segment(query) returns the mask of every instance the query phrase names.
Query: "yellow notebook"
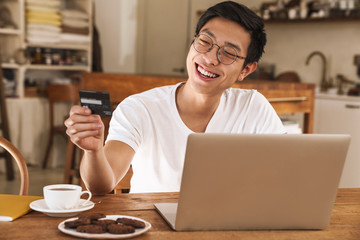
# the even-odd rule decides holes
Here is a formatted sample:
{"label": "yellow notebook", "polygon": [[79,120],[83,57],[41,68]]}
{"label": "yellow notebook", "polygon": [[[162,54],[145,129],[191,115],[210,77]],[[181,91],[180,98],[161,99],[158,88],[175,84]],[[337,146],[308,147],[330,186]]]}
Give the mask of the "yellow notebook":
{"label": "yellow notebook", "polygon": [[26,196],[16,195],[4,194],[0,194],[0,221],[12,221],[24,215],[30,211],[31,210],[29,206],[29,204],[33,201],[44,198],[40,196]]}

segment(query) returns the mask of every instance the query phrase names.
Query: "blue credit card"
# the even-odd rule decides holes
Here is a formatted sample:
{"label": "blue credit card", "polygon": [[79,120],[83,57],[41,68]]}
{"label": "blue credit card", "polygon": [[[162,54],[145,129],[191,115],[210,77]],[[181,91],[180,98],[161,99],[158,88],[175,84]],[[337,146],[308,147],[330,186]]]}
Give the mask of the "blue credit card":
{"label": "blue credit card", "polygon": [[112,114],[110,99],[109,93],[107,92],[97,91],[79,90],[80,100],[81,106],[87,106],[92,112],[92,114],[95,114],[105,116],[111,116]]}

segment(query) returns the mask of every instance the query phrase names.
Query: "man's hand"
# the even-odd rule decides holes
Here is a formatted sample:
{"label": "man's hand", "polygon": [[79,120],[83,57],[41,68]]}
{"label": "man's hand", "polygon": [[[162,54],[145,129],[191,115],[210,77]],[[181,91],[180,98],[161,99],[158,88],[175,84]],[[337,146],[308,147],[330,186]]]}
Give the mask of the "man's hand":
{"label": "man's hand", "polygon": [[95,151],[99,150],[103,147],[104,141],[104,125],[99,115],[92,115],[89,108],[76,105],[71,108],[69,118],[65,120],[64,124],[67,128],[66,133],[70,137],[71,141],[75,144],[80,148],[86,151]]}

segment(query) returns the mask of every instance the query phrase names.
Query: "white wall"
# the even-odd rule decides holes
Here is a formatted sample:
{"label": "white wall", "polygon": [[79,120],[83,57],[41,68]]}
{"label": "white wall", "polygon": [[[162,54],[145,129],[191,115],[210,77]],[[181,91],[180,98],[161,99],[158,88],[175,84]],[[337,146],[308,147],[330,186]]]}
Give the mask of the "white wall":
{"label": "white wall", "polygon": [[95,23],[98,29],[100,36],[100,42],[102,49],[103,68],[104,72],[123,73],[134,73],[136,65],[135,50],[136,41],[137,9],[137,0],[94,0],[95,6]]}
{"label": "white wall", "polygon": [[[360,46],[359,42],[360,36],[360,21],[355,22],[340,22],[277,24],[266,24],[266,31],[268,35],[268,42],[262,62],[276,63],[276,74],[288,71],[294,71],[298,73],[302,81],[308,83],[320,83],[321,75],[321,61],[317,55],[313,58],[308,66],[305,65],[306,58],[312,51],[317,50],[322,51],[325,55],[328,61],[327,68],[329,77],[335,77],[337,73],[343,74],[350,79],[360,81],[356,74],[356,68],[353,64],[353,58],[355,54],[360,54]],[[138,0],[106,0],[108,1],[95,0],[96,6],[96,23],[100,31],[103,51],[103,64],[106,72],[136,73],[136,20]],[[217,0],[189,0],[191,3],[191,31],[194,30],[196,14],[195,13],[197,9],[203,9],[220,1]],[[252,8],[259,7],[262,0],[244,0],[237,2],[241,2]]]}
{"label": "white wall", "polygon": [[294,70],[299,74],[302,81],[309,83],[320,83],[322,67],[321,59],[316,55],[312,58],[308,66],[305,64],[307,57],[312,51],[317,50],[323,52],[327,59],[327,76],[335,78],[337,74],[343,74],[353,80],[360,80],[356,74],[356,67],[353,63],[354,54],[360,54],[360,46],[359,42],[360,36],[360,24],[358,20],[357,22],[317,23],[276,24],[267,24],[268,42],[266,49],[266,53],[263,60],[267,62],[272,62],[276,63],[276,69],[277,73]]}

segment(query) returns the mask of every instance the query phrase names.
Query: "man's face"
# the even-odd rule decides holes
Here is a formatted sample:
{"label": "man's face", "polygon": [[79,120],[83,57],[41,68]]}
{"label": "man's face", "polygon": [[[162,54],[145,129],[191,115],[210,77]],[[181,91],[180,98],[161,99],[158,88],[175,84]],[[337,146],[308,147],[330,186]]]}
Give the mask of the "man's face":
{"label": "man's face", "polygon": [[[203,53],[196,52],[193,45],[190,48],[187,58],[187,68],[189,77],[188,82],[196,92],[204,94],[221,94],[226,89],[231,87],[237,80],[241,81],[250,73],[256,69],[256,63],[247,64],[243,69],[244,59],[237,58],[236,61],[229,65],[226,65],[220,62],[217,57],[218,47],[214,46],[209,52]],[[249,44],[251,40],[250,34],[245,31],[245,29],[236,23],[222,18],[216,17],[207,22],[200,31],[200,34],[204,34],[210,37],[213,43],[221,46],[231,46],[235,47],[238,56],[246,57]]]}

